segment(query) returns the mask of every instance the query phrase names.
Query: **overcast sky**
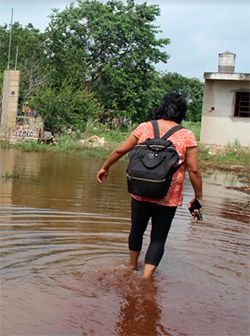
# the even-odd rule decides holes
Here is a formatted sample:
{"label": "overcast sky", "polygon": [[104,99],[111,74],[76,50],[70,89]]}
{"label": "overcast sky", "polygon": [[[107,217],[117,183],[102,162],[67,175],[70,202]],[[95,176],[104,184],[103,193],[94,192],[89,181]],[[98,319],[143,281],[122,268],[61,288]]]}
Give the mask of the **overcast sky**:
{"label": "overcast sky", "polygon": [[[163,32],[159,36],[170,38],[171,44],[166,47],[166,51],[171,56],[167,64],[161,64],[157,66],[158,70],[176,72],[188,77],[194,77],[202,79],[204,72],[216,72],[218,68],[218,53],[225,51],[230,51],[236,54],[236,72],[250,72],[250,0],[150,0],[146,1],[140,0],[135,0],[136,3],[146,2],[149,4],[159,4],[161,11],[161,16],[157,19],[156,23]],[[22,25],[26,25],[30,22],[37,28],[44,30],[48,24],[49,20],[48,15],[51,14],[51,8],[58,8],[62,10],[69,4],[75,1],[70,0],[42,0],[38,1],[30,0],[0,0],[0,25],[10,22],[11,8],[14,8],[14,21],[19,21]]]}

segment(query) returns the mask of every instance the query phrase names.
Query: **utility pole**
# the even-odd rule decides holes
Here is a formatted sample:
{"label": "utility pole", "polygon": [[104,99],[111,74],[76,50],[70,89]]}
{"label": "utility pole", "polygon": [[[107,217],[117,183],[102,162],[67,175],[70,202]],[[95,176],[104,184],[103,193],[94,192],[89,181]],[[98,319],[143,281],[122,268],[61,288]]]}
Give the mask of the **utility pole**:
{"label": "utility pole", "polygon": [[12,37],[12,32],[13,16],[13,9],[12,7],[11,14],[11,21],[10,25],[9,38],[8,54],[8,57],[7,70],[9,70],[10,64],[11,47]]}
{"label": "utility pole", "polygon": [[15,66],[15,71],[17,68],[18,54],[19,50],[19,47],[17,44],[16,51]]}

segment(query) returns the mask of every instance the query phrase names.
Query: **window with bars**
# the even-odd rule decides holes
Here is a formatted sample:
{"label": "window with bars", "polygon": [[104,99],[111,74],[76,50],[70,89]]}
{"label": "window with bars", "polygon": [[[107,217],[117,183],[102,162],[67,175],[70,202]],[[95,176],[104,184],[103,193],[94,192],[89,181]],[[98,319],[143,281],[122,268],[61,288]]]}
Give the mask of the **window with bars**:
{"label": "window with bars", "polygon": [[250,117],[250,92],[236,92],[235,111],[234,116],[237,117]]}

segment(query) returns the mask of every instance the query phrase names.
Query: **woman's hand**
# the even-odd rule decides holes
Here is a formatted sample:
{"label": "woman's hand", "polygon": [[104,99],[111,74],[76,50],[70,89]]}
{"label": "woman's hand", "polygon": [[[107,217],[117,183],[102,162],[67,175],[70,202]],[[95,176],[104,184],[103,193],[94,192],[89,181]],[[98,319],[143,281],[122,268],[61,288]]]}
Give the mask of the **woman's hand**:
{"label": "woman's hand", "polygon": [[196,197],[192,197],[194,198],[189,202],[188,207],[191,207],[191,204],[197,199],[199,202],[202,207],[202,205],[203,199],[199,197],[200,198]]}
{"label": "woman's hand", "polygon": [[107,159],[104,163],[102,167],[98,172],[96,176],[97,179],[99,183],[102,183],[104,179],[108,176],[108,171],[110,167],[124,155],[135,147],[138,141],[137,137],[132,134],[122,143],[109,155]]}
{"label": "woman's hand", "polygon": [[99,183],[102,183],[105,178],[107,178],[108,174],[108,171],[106,169],[102,168],[98,171],[98,172],[96,176],[97,179]]}
{"label": "woman's hand", "polygon": [[[199,198],[195,197],[189,202],[188,207],[190,211],[191,206],[192,208],[194,204],[192,203],[197,203],[198,200],[198,204],[197,208],[194,208],[194,209],[191,214],[192,214],[193,217],[199,219],[201,217],[202,220],[201,208],[202,206],[202,198]],[[200,203],[200,208],[199,206]]]}

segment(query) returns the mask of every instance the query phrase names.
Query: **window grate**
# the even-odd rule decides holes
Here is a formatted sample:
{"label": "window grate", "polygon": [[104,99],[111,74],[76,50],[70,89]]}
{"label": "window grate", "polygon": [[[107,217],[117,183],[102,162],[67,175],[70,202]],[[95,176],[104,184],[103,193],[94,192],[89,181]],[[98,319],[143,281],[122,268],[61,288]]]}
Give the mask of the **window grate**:
{"label": "window grate", "polygon": [[235,111],[234,116],[239,117],[250,117],[250,92],[236,92]]}

